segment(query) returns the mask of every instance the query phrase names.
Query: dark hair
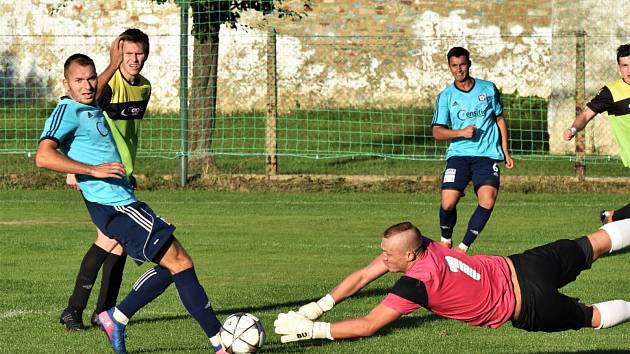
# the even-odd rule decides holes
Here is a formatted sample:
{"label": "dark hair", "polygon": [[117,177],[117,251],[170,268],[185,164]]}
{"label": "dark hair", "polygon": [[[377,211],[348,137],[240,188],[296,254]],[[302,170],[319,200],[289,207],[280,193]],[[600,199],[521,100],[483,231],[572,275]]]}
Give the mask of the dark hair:
{"label": "dark hair", "polygon": [[143,45],[144,54],[148,56],[149,52],[149,38],[147,34],[138,29],[134,28],[131,28],[124,31],[120,36],[122,40],[131,42],[135,43],[139,43]]}
{"label": "dark hair", "polygon": [[391,226],[386,230],[384,231],[383,236],[385,238],[389,238],[395,235],[405,231],[412,230],[414,233],[416,237],[420,238],[422,235],[419,229],[414,225],[410,222],[406,221]]}
{"label": "dark hair", "polygon": [[619,46],[617,50],[617,62],[619,65],[619,61],[621,57],[625,57],[630,56],[630,44],[626,44]]}
{"label": "dark hair", "polygon": [[67,73],[71,64],[76,63],[82,66],[92,66],[95,70],[95,65],[93,60],[88,56],[80,53],[76,53],[72,55],[65,61],[64,66],[64,77],[68,78],[67,77]]}
{"label": "dark hair", "polygon": [[468,50],[462,47],[453,47],[448,51],[447,56],[447,62],[452,57],[458,57],[465,56],[467,61],[470,62],[470,54]]}

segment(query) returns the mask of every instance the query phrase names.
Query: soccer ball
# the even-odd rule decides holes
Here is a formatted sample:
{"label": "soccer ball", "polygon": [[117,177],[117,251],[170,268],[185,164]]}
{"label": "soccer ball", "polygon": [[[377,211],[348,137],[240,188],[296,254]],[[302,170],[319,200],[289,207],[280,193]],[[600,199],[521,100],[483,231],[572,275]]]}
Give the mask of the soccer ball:
{"label": "soccer ball", "polygon": [[265,337],[265,331],[261,321],[255,316],[249,313],[239,312],[231,315],[227,317],[222,326],[220,332],[220,339],[225,349],[230,353],[254,353],[261,349],[263,345]]}

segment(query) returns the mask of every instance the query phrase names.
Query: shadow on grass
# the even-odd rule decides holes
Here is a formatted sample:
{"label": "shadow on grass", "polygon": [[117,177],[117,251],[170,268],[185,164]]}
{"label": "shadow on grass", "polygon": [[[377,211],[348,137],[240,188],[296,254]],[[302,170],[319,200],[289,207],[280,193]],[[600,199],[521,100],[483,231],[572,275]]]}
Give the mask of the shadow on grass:
{"label": "shadow on grass", "polygon": [[[307,303],[318,300],[320,298],[312,298],[308,299],[304,299],[260,306],[236,307],[215,309],[216,315],[229,315],[238,312],[247,312],[254,313],[275,310],[279,312],[294,310]],[[191,318],[187,314],[185,315],[163,316],[145,318],[134,320],[134,324],[150,323],[162,321],[182,320]],[[380,288],[378,289],[371,289],[363,291],[352,297],[355,299],[369,297],[382,297],[389,293],[389,288]]]}

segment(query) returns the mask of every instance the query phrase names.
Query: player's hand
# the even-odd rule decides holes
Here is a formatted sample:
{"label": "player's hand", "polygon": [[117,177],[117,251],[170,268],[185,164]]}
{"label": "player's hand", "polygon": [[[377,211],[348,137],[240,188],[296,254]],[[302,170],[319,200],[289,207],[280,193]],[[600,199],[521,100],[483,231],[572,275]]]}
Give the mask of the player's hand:
{"label": "player's hand", "polygon": [[323,338],[333,339],[330,333],[330,324],[323,322],[313,322],[297,312],[290,311],[289,313],[280,313],[274,322],[275,332],[281,336],[281,342],[285,343],[310,339],[325,339]]}
{"label": "player's hand", "polygon": [[102,179],[109,178],[122,179],[126,174],[123,163],[111,162],[113,163],[106,163],[94,166],[91,166],[90,173],[91,176]]}
{"label": "player's hand", "polygon": [[137,182],[136,178],[132,175],[128,176],[129,182],[133,190],[137,190]]}
{"label": "player's hand", "polygon": [[118,36],[112,43],[110,49],[110,65],[117,67],[122,63],[123,59],[123,42],[124,42],[120,36]]}
{"label": "player's hand", "polygon": [[323,315],[324,312],[322,308],[315,302],[311,302],[299,308],[298,313],[302,315],[306,318],[310,320],[315,320],[319,318]]}
{"label": "player's hand", "polygon": [[470,125],[460,130],[461,134],[461,137],[469,139],[474,137],[477,129],[475,125]]}
{"label": "player's hand", "polygon": [[332,309],[335,304],[334,300],[330,294],[328,294],[316,302],[312,302],[305,305],[299,308],[298,313],[310,320],[315,320],[319,318],[326,312]]}
{"label": "player's hand", "polygon": [[573,129],[569,128],[570,129],[566,129],[563,134],[563,137],[565,141],[569,141],[574,137],[577,132],[574,127]]}
{"label": "player's hand", "polygon": [[66,177],[66,183],[68,187],[74,190],[79,190],[79,186],[77,181],[76,178],[75,174],[67,174]]}
{"label": "player's hand", "polygon": [[509,154],[505,154],[505,164],[506,168],[511,169],[514,167],[514,162],[510,155]]}

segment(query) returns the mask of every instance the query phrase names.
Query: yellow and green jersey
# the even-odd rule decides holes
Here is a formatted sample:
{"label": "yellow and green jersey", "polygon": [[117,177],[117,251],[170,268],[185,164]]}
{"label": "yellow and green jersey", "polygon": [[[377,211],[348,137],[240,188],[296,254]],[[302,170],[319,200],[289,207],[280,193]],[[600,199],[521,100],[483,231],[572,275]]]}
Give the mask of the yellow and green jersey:
{"label": "yellow and green jersey", "polygon": [[105,87],[104,92],[99,101],[99,105],[105,113],[115,142],[128,176],[132,176],[139,141],[140,123],[145,113],[151,93],[151,84],[147,79],[139,75],[137,82],[133,84],[127,81],[118,69]]}
{"label": "yellow and green jersey", "polygon": [[619,154],[625,167],[630,167],[630,85],[620,79],[604,86],[598,93],[587,105],[592,110],[596,113],[607,111],[611,128],[617,142],[619,149]]}

